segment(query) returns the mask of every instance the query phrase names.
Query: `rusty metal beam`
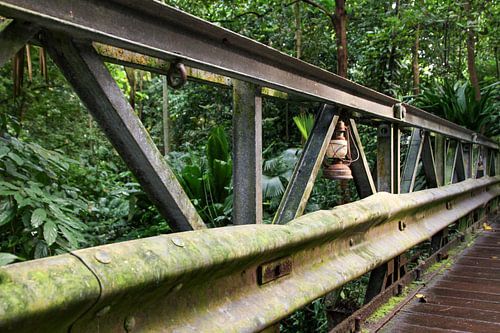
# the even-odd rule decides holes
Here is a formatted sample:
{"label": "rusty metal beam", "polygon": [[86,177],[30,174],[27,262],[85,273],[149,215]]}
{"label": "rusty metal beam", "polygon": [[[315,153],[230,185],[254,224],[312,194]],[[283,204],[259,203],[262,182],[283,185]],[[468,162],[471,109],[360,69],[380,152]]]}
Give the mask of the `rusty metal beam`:
{"label": "rusty metal beam", "polygon": [[407,126],[423,128],[468,142],[476,142],[498,150],[498,143],[448,121],[409,105],[404,105],[406,111],[404,117],[395,117],[393,106],[401,102],[280,52],[269,47],[163,4],[157,1],[140,2],[131,0],[114,0],[105,2],[98,0],[0,0],[0,15],[32,22],[50,30],[55,30],[66,33],[74,37],[106,44],[165,60],[182,60],[188,65],[286,92],[293,93],[326,103],[335,103],[361,112],[372,117]]}
{"label": "rusty metal beam", "polygon": [[38,29],[35,25],[29,23],[13,20],[8,20],[4,21],[0,21],[0,67],[4,65],[8,61],[37,33]]}
{"label": "rusty metal beam", "polygon": [[419,164],[424,142],[422,133],[420,129],[413,129],[411,136],[409,146],[404,165],[402,177],[401,182],[401,193],[408,193],[412,192],[417,174]]}
{"label": "rusty metal beam", "polygon": [[[476,180],[470,180],[440,188],[399,195],[378,193],[357,202],[337,207],[329,211],[319,211],[305,215],[286,225],[245,225],[166,235],[85,249],[54,257],[0,268],[0,331],[21,333],[47,327],[52,332],[68,331],[70,326],[72,332],[104,332],[123,331],[125,327],[134,331],[169,332],[179,330],[191,332],[218,332],[227,330],[229,322],[233,331],[259,331],[278,321],[317,298],[360,276],[435,234],[450,224],[500,195],[500,177],[486,177]],[[274,267],[266,276],[271,282],[260,284],[256,274],[264,267]],[[399,227],[402,217],[406,226],[402,231]]]}
{"label": "rusty metal beam", "polygon": [[394,175],[394,132],[391,124],[382,124],[378,126],[377,137],[377,190],[380,191],[392,193],[393,189]]}
{"label": "rusty metal beam", "polygon": [[260,87],[250,83],[235,80],[233,88],[233,187],[233,224],[237,225],[242,224],[251,224],[262,223],[263,212],[262,201],[262,100]]}
{"label": "rusty metal beam", "polygon": [[105,133],[115,148],[142,185],[145,191],[172,228],[177,231],[182,231],[205,228],[205,225],[169,167],[164,158],[152,141],[148,133],[112,77],[91,45],[87,44],[74,44],[69,38],[62,36],[56,37],[47,33],[45,43],[50,55]]}
{"label": "rusty metal beam", "polygon": [[[167,61],[157,58],[100,43],[93,43],[94,47],[99,54],[107,62],[113,63],[129,67],[147,71],[163,75],[167,75],[171,63]],[[196,82],[211,84],[227,88],[230,88],[233,84],[233,80],[232,78],[187,66],[185,67],[188,80]],[[264,87],[261,90],[264,96],[282,99],[288,99],[289,97],[287,93]]]}
{"label": "rusty metal beam", "polygon": [[338,116],[334,115],[334,107],[325,104],[321,109],[316,118],[314,126],[307,140],[299,160],[283,196],[273,222],[275,224],[284,224],[302,215],[313,188],[316,177],[319,171],[328,145],[338,120]]}
{"label": "rusty metal beam", "polygon": [[352,140],[350,140],[350,146],[351,152],[357,151],[359,155],[354,157],[358,159],[350,165],[350,169],[351,168],[353,176],[353,180],[355,184],[358,194],[360,198],[364,198],[376,193],[376,188],[368,163],[361,140],[357,127],[356,123],[354,119],[350,119],[350,124],[352,135]]}
{"label": "rusty metal beam", "polygon": [[428,188],[434,188],[438,187],[440,183],[439,184],[438,175],[436,169],[436,165],[434,157],[434,154],[431,141],[431,137],[428,132],[425,132],[424,135],[422,151],[422,163],[423,167]]}
{"label": "rusty metal beam", "polygon": [[456,179],[459,182],[464,180],[467,178],[466,171],[464,155],[462,144],[459,142],[457,146],[457,150],[456,154],[454,170]]}

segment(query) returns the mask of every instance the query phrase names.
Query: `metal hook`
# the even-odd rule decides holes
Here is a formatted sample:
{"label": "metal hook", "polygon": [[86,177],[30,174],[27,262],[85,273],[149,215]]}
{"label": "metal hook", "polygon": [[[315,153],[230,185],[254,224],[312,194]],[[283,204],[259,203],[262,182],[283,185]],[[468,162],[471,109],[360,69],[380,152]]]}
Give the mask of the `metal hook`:
{"label": "metal hook", "polygon": [[171,64],[167,73],[167,81],[168,85],[174,89],[178,89],[180,88],[186,83],[187,79],[187,73],[184,65],[180,62],[176,62]]}

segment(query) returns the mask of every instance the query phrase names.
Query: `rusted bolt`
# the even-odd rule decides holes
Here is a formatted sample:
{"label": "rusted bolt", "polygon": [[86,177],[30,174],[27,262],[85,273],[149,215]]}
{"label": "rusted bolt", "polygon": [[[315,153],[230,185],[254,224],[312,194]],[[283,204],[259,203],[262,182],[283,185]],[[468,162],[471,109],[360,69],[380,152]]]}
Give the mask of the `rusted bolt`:
{"label": "rusted bolt", "polygon": [[406,109],[402,103],[398,103],[393,106],[394,117],[402,120],[405,118],[406,114]]}
{"label": "rusted bolt", "polygon": [[397,296],[399,296],[403,294],[403,286],[402,284],[398,284],[397,287]]}
{"label": "rusted bolt", "polygon": [[102,250],[98,250],[94,255],[94,258],[98,261],[103,264],[107,264],[111,263],[111,258],[107,252]]}
{"label": "rusted bolt", "polygon": [[187,73],[185,68],[183,64],[179,62],[176,62],[171,64],[168,70],[167,75],[167,81],[168,85],[174,89],[178,89],[180,88],[186,83],[187,79]]}
{"label": "rusted bolt", "polygon": [[135,327],[136,323],[135,318],[132,316],[127,316],[124,321],[124,328],[127,333],[132,332],[132,331]]}
{"label": "rusted bolt", "polygon": [[180,238],[175,237],[171,239],[172,243],[177,246],[180,247],[184,247],[185,245],[184,241]]}
{"label": "rusted bolt", "polygon": [[404,231],[406,228],[406,223],[402,221],[399,221],[399,229],[400,231]]}
{"label": "rusted bolt", "polygon": [[415,279],[416,281],[420,281],[421,279],[421,269],[417,268],[415,271],[416,275]]}
{"label": "rusted bolt", "polygon": [[101,317],[105,315],[110,311],[111,307],[111,306],[107,305],[109,306],[106,306],[101,309],[97,312],[95,316],[97,317]]}
{"label": "rusted bolt", "polygon": [[361,333],[361,319],[359,316],[355,318],[355,328],[354,332],[357,333]]}
{"label": "rusted bolt", "polygon": [[352,246],[354,245],[354,240],[351,238],[349,241],[349,245]]}

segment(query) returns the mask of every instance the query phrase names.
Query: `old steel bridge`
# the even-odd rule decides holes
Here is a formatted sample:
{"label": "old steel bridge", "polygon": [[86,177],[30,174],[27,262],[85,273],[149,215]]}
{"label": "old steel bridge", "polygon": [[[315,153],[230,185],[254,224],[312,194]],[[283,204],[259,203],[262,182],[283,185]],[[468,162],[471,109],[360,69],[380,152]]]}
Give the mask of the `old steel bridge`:
{"label": "old steel bridge", "polygon": [[[204,332],[276,330],[279,321],[302,307],[366,273],[371,272],[365,306],[357,315],[341,323],[337,330],[360,330],[360,323],[376,304],[401,290],[401,284],[420,277],[421,267],[407,273],[404,263],[407,250],[430,239],[436,261],[458,238],[445,243],[448,227],[454,224],[462,236],[496,212],[500,188],[498,144],[484,136],[277,51],[271,48],[155,1],[114,0],[0,0],[0,15],[10,20],[0,33],[0,67],[27,43],[43,46],[60,69],[154,203],[176,233],[81,250],[58,256],[10,265],[0,269],[0,331],[5,332]],[[184,66],[188,79],[224,85],[233,89],[234,99],[233,112],[234,186],[233,226],[208,230],[140,121],[102,62],[113,62],[170,76]],[[262,224],[261,166],[262,162],[262,95],[323,102],[272,225]],[[359,148],[361,157],[350,165],[360,200],[325,211],[302,214],[339,118],[350,126],[353,137],[350,144]],[[483,241],[471,260],[491,268],[489,275],[481,277],[484,284],[499,282],[498,262],[487,262],[498,255],[498,238],[492,236]],[[377,127],[377,168],[374,176],[370,172],[356,126],[359,122]],[[469,314],[463,319],[476,325],[461,325],[464,331],[498,327],[500,295],[498,287],[490,287],[488,318],[497,318],[496,323],[486,323]],[[421,327],[438,324],[436,319],[420,320],[414,315],[396,319],[392,331],[441,331],[446,328]],[[407,157],[401,167],[400,138],[402,131],[412,131]],[[428,190],[412,192],[419,165],[423,167]],[[444,316],[444,321],[452,322],[450,313],[463,313],[463,305],[455,302]],[[475,278],[464,273],[462,287]]]}

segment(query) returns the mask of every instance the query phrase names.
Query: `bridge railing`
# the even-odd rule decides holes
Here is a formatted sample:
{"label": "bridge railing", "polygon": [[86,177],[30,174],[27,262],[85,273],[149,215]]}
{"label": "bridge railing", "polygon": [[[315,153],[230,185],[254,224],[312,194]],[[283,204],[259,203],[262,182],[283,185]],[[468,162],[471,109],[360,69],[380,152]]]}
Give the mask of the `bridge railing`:
{"label": "bridge railing", "polygon": [[[0,271],[0,326],[1,330],[30,331],[35,326],[47,331],[68,330],[83,331],[134,330],[169,331],[174,329],[210,331],[231,330],[251,331],[264,329],[314,299],[373,269],[368,293],[375,294],[382,288],[379,276],[387,274],[387,262],[429,237],[439,241],[443,229],[498,197],[499,168],[497,143],[479,134],[282,53],[259,43],[157,2],[78,0],[0,0],[0,15],[13,20],[0,33],[0,67],[26,43],[38,44],[46,49],[158,209],[175,231],[191,231],[78,251],[65,255],[8,266]],[[208,230],[163,157],[104,65],[105,60],[160,73],[172,79],[174,75],[233,88],[233,107],[234,155],[233,181],[234,187],[233,222],[236,226]],[[262,95],[291,99],[298,98],[323,102],[272,225],[262,225]],[[329,143],[339,118],[352,129],[351,148],[359,150],[360,156],[351,166],[355,184],[362,201],[302,216]],[[378,128],[376,181],[368,167],[356,123],[365,123]],[[413,130],[403,169],[400,154],[401,130]],[[420,161],[424,170],[428,190],[412,193]]]}

